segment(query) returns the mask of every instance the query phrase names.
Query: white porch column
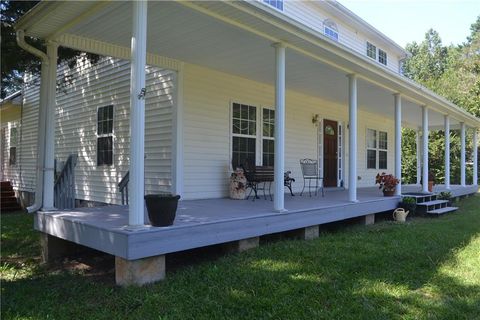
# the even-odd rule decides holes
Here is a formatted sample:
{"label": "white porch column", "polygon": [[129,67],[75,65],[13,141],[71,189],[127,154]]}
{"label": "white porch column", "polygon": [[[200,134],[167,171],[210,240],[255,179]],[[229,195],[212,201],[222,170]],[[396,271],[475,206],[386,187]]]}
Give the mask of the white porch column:
{"label": "white porch column", "polygon": [[130,144],[130,181],[129,226],[142,226],[144,223],[144,143],[145,121],[145,76],[146,54],[147,18],[147,1],[132,1],[133,9],[133,29],[131,43],[131,57],[130,118],[130,129],[131,133]]}
{"label": "white porch column", "polygon": [[464,122],[461,122],[461,128],[460,132],[461,136],[461,154],[460,161],[461,181],[461,186],[464,187],[466,186],[466,167],[465,163],[466,159],[465,144],[466,128]]}
{"label": "white porch column", "polygon": [[58,53],[58,44],[54,42],[50,41],[47,44],[47,55],[49,60],[47,86],[46,92],[47,92],[46,124],[45,143],[45,152],[44,157],[45,161],[44,165],[43,196],[43,210],[50,210],[54,208],[54,173],[55,151],[55,120],[56,98],[57,63]]}
{"label": "white porch column", "polygon": [[473,139],[473,185],[478,185],[478,128],[474,128]]}
{"label": "white porch column", "polygon": [[395,193],[397,195],[401,195],[402,189],[402,169],[401,165],[402,163],[401,158],[402,134],[401,130],[402,112],[402,103],[400,94],[394,94],[395,114],[395,175],[398,180],[399,178],[399,183],[396,188]]}
{"label": "white porch column", "polygon": [[349,93],[349,165],[348,169],[349,174],[348,183],[348,197],[349,201],[353,202],[357,202],[357,76],[353,74],[348,75]]}
{"label": "white porch column", "polygon": [[422,184],[422,191],[428,194],[428,185],[429,167],[428,163],[429,159],[429,151],[428,153],[429,148],[428,146],[429,142],[429,138],[428,115],[428,106],[422,106],[422,149],[423,161]]}
{"label": "white porch column", "polygon": [[417,128],[416,133],[416,158],[417,180],[416,184],[419,185],[421,184],[422,174],[421,155],[421,140],[420,142],[421,135],[419,130]]}
{"label": "white porch column", "polygon": [[447,190],[450,189],[450,119],[448,115],[445,115],[444,119],[445,149],[445,186]]}
{"label": "white porch column", "polygon": [[284,151],[285,139],[285,46],[281,43],[274,44],[275,50],[276,71],[275,90],[275,108],[274,157],[274,210],[280,212],[285,211],[284,204],[284,163],[285,155]]}

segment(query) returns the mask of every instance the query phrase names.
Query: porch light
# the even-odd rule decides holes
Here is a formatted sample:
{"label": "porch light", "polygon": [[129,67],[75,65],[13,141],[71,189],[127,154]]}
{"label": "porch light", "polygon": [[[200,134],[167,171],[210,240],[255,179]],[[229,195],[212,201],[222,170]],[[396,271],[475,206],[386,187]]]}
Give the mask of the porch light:
{"label": "porch light", "polygon": [[314,114],[312,117],[312,124],[315,124],[313,125],[318,126],[320,121],[319,118],[319,114]]}

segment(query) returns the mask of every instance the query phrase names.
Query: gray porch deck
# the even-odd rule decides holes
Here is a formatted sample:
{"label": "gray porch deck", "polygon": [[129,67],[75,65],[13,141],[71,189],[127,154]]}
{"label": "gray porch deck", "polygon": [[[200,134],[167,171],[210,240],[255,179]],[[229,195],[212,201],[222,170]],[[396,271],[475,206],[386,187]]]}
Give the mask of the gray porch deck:
{"label": "gray porch deck", "polygon": [[[115,205],[99,207],[57,211],[38,212],[35,217],[35,229],[48,234],[127,259],[131,260],[233,241],[312,226],[395,209],[400,197],[383,197],[378,188],[359,188],[358,193],[358,202],[354,203],[348,202],[348,195],[346,190],[328,190],[323,198],[319,196],[285,196],[285,206],[288,211],[281,213],[273,211],[273,202],[262,198],[255,201],[222,199],[196,200],[180,201],[174,226],[166,227],[153,227],[148,225],[141,229],[133,231],[128,229],[128,207]],[[453,187],[452,192],[455,197],[476,192],[476,188],[468,187]],[[404,186],[404,192],[416,192],[422,189],[417,186]]]}

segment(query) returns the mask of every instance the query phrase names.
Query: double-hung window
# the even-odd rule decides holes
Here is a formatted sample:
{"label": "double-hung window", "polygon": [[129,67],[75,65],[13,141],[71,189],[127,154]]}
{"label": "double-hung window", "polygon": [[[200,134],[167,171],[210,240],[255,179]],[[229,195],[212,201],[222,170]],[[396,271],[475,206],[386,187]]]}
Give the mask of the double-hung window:
{"label": "double-hung window", "polygon": [[384,65],[387,65],[387,55],[386,51],[376,47],[375,45],[367,41],[366,48],[366,52],[367,56],[375,60],[379,59],[378,60],[378,62]]}
{"label": "double-hung window", "polygon": [[388,137],[387,132],[374,130],[372,129],[367,129],[367,169],[387,169],[388,141]]}
{"label": "double-hung window", "polygon": [[257,120],[257,107],[243,104],[233,103],[232,108],[232,165],[236,167],[246,163],[247,159],[252,164],[256,164],[256,156]]}
{"label": "double-hung window", "polygon": [[17,129],[18,128],[14,127],[10,129],[10,136],[9,141],[10,139],[9,158],[9,165],[14,165],[18,162],[16,161],[17,155],[17,150],[18,136]]}
{"label": "double-hung window", "polygon": [[274,133],[275,111],[270,109],[264,108],[260,109],[255,106],[237,103],[232,103],[232,164],[233,168],[238,167],[248,162],[253,165],[260,163],[265,166],[274,166]]}
{"label": "double-hung window", "polygon": [[264,0],[264,2],[272,6],[281,11],[283,11],[283,0]]}
{"label": "double-hung window", "polygon": [[113,164],[113,121],[114,117],[113,110],[113,105],[108,105],[110,106],[99,107],[97,111],[97,166],[105,165],[109,166]]}
{"label": "double-hung window", "polygon": [[262,135],[262,166],[274,166],[274,133],[275,115],[275,111],[267,108],[263,108],[262,111],[263,130]]}
{"label": "double-hung window", "polygon": [[377,50],[376,46],[372,44],[369,42],[367,42],[367,56],[375,60],[376,60],[376,50]]}
{"label": "double-hung window", "polygon": [[381,49],[378,49],[378,61],[383,64],[386,65],[387,65],[387,53]]}

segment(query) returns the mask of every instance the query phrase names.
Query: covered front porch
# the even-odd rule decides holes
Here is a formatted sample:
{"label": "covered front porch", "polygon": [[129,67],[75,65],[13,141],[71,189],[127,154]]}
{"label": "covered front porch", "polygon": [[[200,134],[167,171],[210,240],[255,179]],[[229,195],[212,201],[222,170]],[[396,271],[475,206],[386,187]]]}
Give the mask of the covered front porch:
{"label": "covered front porch", "polygon": [[[142,229],[131,230],[128,226],[128,207],[116,205],[68,210],[37,212],[35,220],[35,228],[47,234],[96,249],[125,259],[132,260],[161,255],[205,246],[218,244],[303,228],[316,227],[318,233],[318,225],[352,218],[369,216],[373,224],[372,215],[397,208],[400,196],[384,197],[377,188],[358,188],[358,203],[349,202],[347,191],[342,189],[327,189],[325,197],[304,195],[286,196],[285,201],[287,212],[279,213],[272,209],[272,201],[261,198],[255,201],[223,199],[193,200],[180,201],[174,225],[167,227],[154,227],[147,225]],[[477,186],[464,187],[452,184],[450,191],[453,197],[460,197],[477,192]],[[406,185],[403,192],[421,192],[421,185]],[[438,192],[446,190],[444,186],[436,186],[435,191]],[[145,216],[147,222],[149,217]]]}

